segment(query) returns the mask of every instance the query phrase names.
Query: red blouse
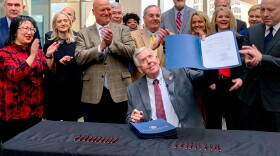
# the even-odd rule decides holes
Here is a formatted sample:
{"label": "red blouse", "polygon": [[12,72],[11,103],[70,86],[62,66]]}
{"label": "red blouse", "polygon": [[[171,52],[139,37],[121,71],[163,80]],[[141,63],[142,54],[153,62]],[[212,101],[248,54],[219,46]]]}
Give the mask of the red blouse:
{"label": "red blouse", "polygon": [[26,60],[30,54],[30,49],[23,50],[19,45],[13,44],[0,49],[0,120],[4,121],[21,119],[25,119],[37,117],[40,118],[43,114],[43,106],[42,102],[43,96],[42,86],[43,78],[43,72],[48,69],[47,63],[42,50],[39,50],[36,60],[32,63],[31,67],[27,64]]}

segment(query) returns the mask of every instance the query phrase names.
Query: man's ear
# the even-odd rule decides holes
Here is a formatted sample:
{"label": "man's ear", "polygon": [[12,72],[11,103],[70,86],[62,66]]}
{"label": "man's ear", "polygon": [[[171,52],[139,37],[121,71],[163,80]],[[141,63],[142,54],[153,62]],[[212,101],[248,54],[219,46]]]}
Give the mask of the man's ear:
{"label": "man's ear", "polygon": [[138,71],[141,73],[143,73],[143,69],[142,71],[141,67],[137,67]]}

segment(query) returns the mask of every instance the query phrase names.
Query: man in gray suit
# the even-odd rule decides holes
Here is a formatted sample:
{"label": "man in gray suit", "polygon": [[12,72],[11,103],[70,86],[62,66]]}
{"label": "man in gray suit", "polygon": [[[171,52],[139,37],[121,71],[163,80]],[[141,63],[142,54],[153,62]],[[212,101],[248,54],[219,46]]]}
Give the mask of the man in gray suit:
{"label": "man in gray suit", "polygon": [[128,95],[128,110],[127,115],[126,122],[144,122],[155,119],[160,118],[157,114],[158,113],[157,109],[157,102],[153,84],[153,81],[158,80],[158,83],[162,97],[161,99],[163,103],[164,113],[168,122],[177,127],[192,128],[204,128],[203,121],[201,114],[196,103],[194,88],[193,84],[194,85],[202,84],[206,85],[210,85],[213,77],[214,77],[213,73],[208,71],[208,72],[197,71],[185,68],[179,69],[169,70],[159,67],[159,60],[151,49],[146,47],[141,48],[137,49],[133,56],[134,62],[137,67],[139,71],[145,74],[142,78],[129,85],[127,93]]}
{"label": "man in gray suit", "polygon": [[[230,0],[215,0],[214,2],[215,8],[218,7],[229,7],[227,8],[231,9],[231,4]],[[239,31],[247,28],[247,26],[246,22],[242,21],[243,20],[236,19],[237,23],[237,32],[239,32]]]}
{"label": "man in gray suit", "polygon": [[240,53],[244,56],[247,69],[247,75],[244,81],[244,84],[240,94],[240,98],[245,104],[245,114],[247,117],[247,124],[249,130],[272,131],[280,131],[280,29],[280,0],[262,0],[261,5],[261,15],[263,23],[258,24],[250,27],[245,37],[244,44]]}
{"label": "man in gray suit", "polygon": [[[161,19],[161,23],[160,27],[164,29],[168,29],[169,31],[174,33],[177,34],[190,34],[190,15],[195,11],[194,9],[189,7],[185,4],[186,0],[173,0],[174,4],[174,7],[167,11],[163,13],[162,14]],[[181,27],[179,31],[176,25],[176,21],[178,14],[179,13],[180,13],[181,25]]]}
{"label": "man in gray suit", "polygon": [[96,23],[79,31],[77,37],[77,43],[75,53],[76,62],[84,68],[82,95],[81,101],[83,102],[84,120],[94,122],[117,123],[125,123],[127,108],[127,97],[126,93],[127,87],[132,81],[131,76],[127,68],[126,62],[132,60],[132,56],[135,48],[135,44],[131,37],[129,27],[123,25],[112,23],[110,22],[111,16],[111,8],[109,0],[95,0],[93,3],[93,14],[96,19]]}

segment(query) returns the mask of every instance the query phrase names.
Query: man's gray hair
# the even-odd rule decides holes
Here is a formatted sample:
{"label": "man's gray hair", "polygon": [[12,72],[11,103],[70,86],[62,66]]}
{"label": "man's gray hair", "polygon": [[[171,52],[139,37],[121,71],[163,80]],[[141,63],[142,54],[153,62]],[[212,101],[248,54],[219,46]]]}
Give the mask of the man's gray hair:
{"label": "man's gray hair", "polygon": [[154,54],[154,52],[151,48],[147,47],[143,47],[136,49],[136,50],[133,56],[133,60],[136,67],[139,67],[140,65],[139,61],[136,57],[142,52],[145,50],[149,50],[153,56]]}
{"label": "man's gray hair", "polygon": [[112,2],[111,4],[111,8],[121,8],[119,9],[123,10],[123,8],[121,4],[117,2]]}
{"label": "man's gray hair", "polygon": [[[229,7],[231,6],[231,0],[227,0]],[[216,4],[216,2],[220,0],[215,0],[214,3],[215,6]]]}
{"label": "man's gray hair", "polygon": [[[25,6],[26,2],[26,0],[21,0],[23,6]],[[4,2],[4,4],[6,4],[6,0]]]}
{"label": "man's gray hair", "polygon": [[146,11],[150,8],[155,7],[159,9],[160,11],[160,8],[156,5],[150,5],[148,6],[144,9],[143,14],[145,17]]}

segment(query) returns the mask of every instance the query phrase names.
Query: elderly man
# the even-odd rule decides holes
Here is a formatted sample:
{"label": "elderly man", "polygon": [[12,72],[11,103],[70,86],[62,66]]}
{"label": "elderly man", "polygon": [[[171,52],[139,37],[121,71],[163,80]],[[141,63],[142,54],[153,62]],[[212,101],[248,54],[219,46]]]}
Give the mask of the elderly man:
{"label": "elderly man", "polygon": [[83,102],[84,120],[94,122],[117,123],[124,123],[127,109],[127,97],[126,93],[127,87],[132,81],[131,76],[127,68],[127,62],[131,60],[135,49],[135,45],[131,37],[129,27],[122,25],[110,22],[111,18],[111,8],[109,0],[95,0],[93,3],[93,7],[92,11],[97,21],[93,25],[79,31],[77,37],[75,56],[77,63],[84,69],[83,82],[82,97],[81,101]]}
{"label": "elderly man", "polygon": [[67,14],[70,18],[73,24],[76,20],[75,11],[71,8],[67,6],[68,7],[64,7],[62,10],[62,12],[68,13]]}
{"label": "elderly man", "polygon": [[[214,2],[215,8],[218,7],[222,7],[220,6],[225,7],[229,7],[227,8],[231,9],[231,5],[230,0],[215,0]],[[242,21],[243,20],[236,19],[237,23],[237,32],[239,32],[239,31],[247,28],[247,26],[246,22]]]}
{"label": "elderly man", "polygon": [[[1,18],[0,19],[0,48],[3,48],[4,46],[4,44],[8,36],[9,29],[11,22],[12,19],[20,15],[22,15],[23,11],[25,7],[24,3],[23,5],[23,0],[5,0],[4,4],[5,10],[5,12],[6,16]],[[36,27],[36,32],[34,36],[39,39],[40,39],[40,37],[38,27]],[[41,49],[41,44],[40,47]]]}
{"label": "elderly man", "polygon": [[173,0],[174,4],[174,7],[167,11],[162,14],[161,19],[161,23],[160,27],[164,29],[167,29],[174,33],[179,34],[187,34],[191,33],[190,30],[190,16],[195,10],[189,7],[185,4],[186,0]]}
{"label": "elderly man", "polygon": [[247,122],[246,124],[250,130],[270,131],[276,131],[280,132],[280,107],[279,103],[280,99],[280,60],[280,4],[280,0],[262,0],[261,5],[261,17],[264,22],[256,25],[249,28],[244,41],[244,45],[240,51],[241,54],[245,57],[245,61],[247,68],[247,74],[245,78],[243,87],[240,94],[240,98],[245,104],[245,114],[247,117]]}
{"label": "elderly man", "polygon": [[122,23],[123,15],[123,8],[121,4],[117,2],[113,2],[112,4],[111,2],[111,10],[112,14],[111,18],[111,22],[115,23],[120,24]]}
{"label": "elderly man", "polygon": [[160,67],[158,58],[150,48],[142,47],[135,51],[133,58],[138,70],[146,74],[142,78],[136,81],[129,86],[127,91],[128,97],[128,109],[126,122],[143,122],[161,118],[166,120],[173,125],[177,127],[190,128],[204,128],[203,120],[196,103],[194,88],[194,84],[207,85],[211,84],[213,81],[214,73],[210,71],[205,72],[192,70],[185,68],[172,70],[168,70]]}
{"label": "elderly man", "polygon": [[[150,5],[144,9],[143,15],[144,25],[145,23],[145,28],[141,29],[131,32],[131,35],[136,45],[136,49],[144,46],[149,47],[154,50],[160,61],[160,65],[164,67],[165,67],[165,57],[163,43],[164,45],[164,37],[169,34],[168,30],[166,30],[160,29],[161,17],[160,9],[158,6],[154,5]],[[133,82],[143,76],[137,69],[135,65],[132,72],[132,73]],[[160,34],[161,35],[163,36],[161,38]]]}

